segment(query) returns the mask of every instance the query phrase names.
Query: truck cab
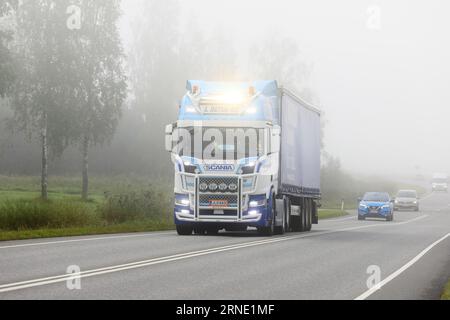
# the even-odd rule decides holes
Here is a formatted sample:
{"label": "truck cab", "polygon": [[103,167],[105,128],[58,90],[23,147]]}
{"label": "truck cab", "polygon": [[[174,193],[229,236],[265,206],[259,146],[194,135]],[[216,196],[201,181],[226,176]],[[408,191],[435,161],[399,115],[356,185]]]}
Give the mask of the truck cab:
{"label": "truck cab", "polygon": [[175,200],[174,217],[179,235],[200,234],[216,234],[219,230],[236,231],[245,231],[249,227],[257,228],[260,233],[265,234],[281,233],[285,231],[287,217],[285,210],[279,209],[286,204],[280,193],[280,154],[281,138],[280,115],[280,92],[276,81],[260,81],[252,83],[225,83],[194,81],[189,81],[187,87],[188,91],[181,101],[178,121],[166,127],[166,149],[170,152],[175,172]]}

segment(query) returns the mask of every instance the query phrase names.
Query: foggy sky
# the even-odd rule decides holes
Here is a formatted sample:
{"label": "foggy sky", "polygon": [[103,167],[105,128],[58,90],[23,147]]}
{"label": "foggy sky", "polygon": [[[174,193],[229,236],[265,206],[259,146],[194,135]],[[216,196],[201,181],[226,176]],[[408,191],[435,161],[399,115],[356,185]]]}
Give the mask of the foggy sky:
{"label": "foggy sky", "polygon": [[[180,2],[182,6],[182,20],[179,27],[189,31],[189,21],[195,19],[206,32],[220,27],[230,35],[241,57],[243,71],[248,57],[248,49],[269,33],[275,33],[292,38],[298,43],[306,63],[313,65],[313,71],[308,86],[318,99],[320,108],[325,112],[326,125],[325,132],[326,151],[340,158],[344,167],[353,172],[406,174],[411,175],[421,174],[428,175],[434,172],[450,172],[450,149],[448,145],[450,135],[447,125],[450,119],[450,49],[449,38],[450,22],[448,18],[450,3],[444,0],[382,0],[317,0],[313,1],[269,0],[192,0]],[[122,23],[122,32],[126,45],[129,35],[128,24],[136,15],[145,16],[136,6],[136,0],[123,0],[124,16]],[[380,12],[379,21],[376,14],[379,8]]]}

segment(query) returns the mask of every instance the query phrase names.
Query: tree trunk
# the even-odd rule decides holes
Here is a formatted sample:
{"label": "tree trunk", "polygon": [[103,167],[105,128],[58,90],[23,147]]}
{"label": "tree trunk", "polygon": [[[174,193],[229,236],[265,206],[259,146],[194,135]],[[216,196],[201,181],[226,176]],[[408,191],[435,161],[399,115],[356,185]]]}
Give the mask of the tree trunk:
{"label": "tree trunk", "polygon": [[89,139],[86,135],[83,140],[82,151],[83,160],[82,167],[82,199],[85,201],[89,200],[88,199],[89,187],[88,164],[88,155],[89,143]]}
{"label": "tree trunk", "polygon": [[42,172],[41,179],[41,196],[43,200],[48,200],[48,149],[47,128],[47,116],[45,113],[44,117],[43,126],[41,135],[42,143],[42,169],[41,174]]}

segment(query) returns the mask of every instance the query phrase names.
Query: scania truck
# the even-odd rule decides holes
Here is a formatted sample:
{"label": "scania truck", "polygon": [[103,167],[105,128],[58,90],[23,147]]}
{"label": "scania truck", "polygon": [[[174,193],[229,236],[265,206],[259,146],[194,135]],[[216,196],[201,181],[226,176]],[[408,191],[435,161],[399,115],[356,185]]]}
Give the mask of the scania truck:
{"label": "scania truck", "polygon": [[175,171],[174,217],[178,235],[207,234],[216,234],[220,231],[243,232],[254,227],[261,235],[270,236],[287,232],[308,232],[318,221],[318,209],[321,197],[320,181],[321,157],[321,113],[317,108],[279,85],[276,81],[261,81],[238,83],[195,81],[188,81],[186,95],[181,99],[178,121],[166,127],[166,150],[170,152]]}

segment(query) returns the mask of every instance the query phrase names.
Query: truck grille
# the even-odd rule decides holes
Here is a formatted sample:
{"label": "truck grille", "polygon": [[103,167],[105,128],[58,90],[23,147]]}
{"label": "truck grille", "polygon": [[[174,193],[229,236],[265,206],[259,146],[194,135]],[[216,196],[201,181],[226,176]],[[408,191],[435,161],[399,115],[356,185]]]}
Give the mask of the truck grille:
{"label": "truck grille", "polygon": [[200,207],[205,208],[215,208],[219,209],[234,208],[238,208],[238,195],[232,195],[212,194],[200,194],[199,199]]}
{"label": "truck grille", "polygon": [[217,214],[217,210],[203,209],[201,209],[199,214],[200,216],[204,216],[227,217],[236,217],[238,214],[237,210],[223,210],[222,214]]}
{"label": "truck grille", "polygon": [[200,193],[231,193],[236,194],[238,191],[239,182],[238,178],[232,177],[201,177],[199,180]]}

